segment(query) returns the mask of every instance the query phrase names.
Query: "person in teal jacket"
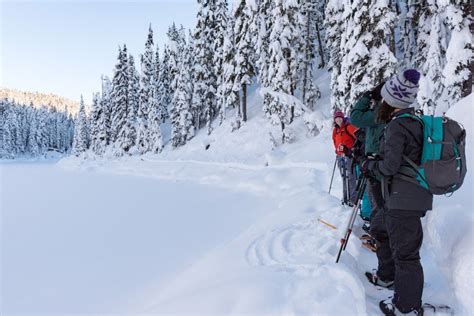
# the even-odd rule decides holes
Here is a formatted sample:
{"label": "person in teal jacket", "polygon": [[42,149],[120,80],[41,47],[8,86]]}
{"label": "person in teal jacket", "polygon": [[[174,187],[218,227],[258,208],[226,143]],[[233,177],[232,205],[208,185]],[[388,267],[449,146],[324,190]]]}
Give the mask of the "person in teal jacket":
{"label": "person in teal jacket", "polygon": [[[365,156],[375,159],[380,155],[380,142],[384,132],[385,124],[377,123],[377,113],[382,101],[381,93],[380,92],[385,82],[380,84],[371,91],[364,94],[357,100],[352,109],[350,115],[350,123],[359,128],[364,128],[366,133],[365,138]],[[380,182],[374,179],[368,179],[367,191],[371,206],[371,220],[374,220],[376,214],[378,209],[383,207],[383,196]]]}

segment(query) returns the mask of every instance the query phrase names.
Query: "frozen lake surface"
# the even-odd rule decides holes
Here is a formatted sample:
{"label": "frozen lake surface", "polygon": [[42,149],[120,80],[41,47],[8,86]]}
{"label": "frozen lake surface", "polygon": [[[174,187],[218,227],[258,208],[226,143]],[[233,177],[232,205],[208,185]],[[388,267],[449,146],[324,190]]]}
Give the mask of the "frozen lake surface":
{"label": "frozen lake surface", "polygon": [[204,254],[236,237],[261,215],[263,207],[262,199],[246,193],[226,191],[209,186],[136,177],[64,170],[51,163],[32,163],[0,165],[1,229],[1,280],[2,310],[4,314],[17,313],[37,314],[64,313],[122,313],[147,286],[163,286],[178,273]]}

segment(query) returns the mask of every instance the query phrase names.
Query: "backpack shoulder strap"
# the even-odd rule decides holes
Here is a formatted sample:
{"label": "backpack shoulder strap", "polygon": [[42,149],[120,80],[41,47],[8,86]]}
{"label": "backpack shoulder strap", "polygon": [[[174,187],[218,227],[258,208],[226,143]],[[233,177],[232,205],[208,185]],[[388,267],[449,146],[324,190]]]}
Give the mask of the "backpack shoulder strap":
{"label": "backpack shoulder strap", "polygon": [[[401,115],[396,117],[396,118],[400,118],[405,117],[411,118],[417,121],[421,124],[423,130],[425,126],[425,125],[422,118],[418,117],[418,116],[406,113],[405,113]],[[409,129],[402,125],[400,125],[403,129],[409,133],[416,142],[421,146],[423,146],[423,141],[421,144],[418,140],[414,134]]]}
{"label": "backpack shoulder strap", "polygon": [[354,142],[357,140],[356,137],[353,136],[348,130],[348,125],[347,123],[344,127],[344,129],[345,131]]}

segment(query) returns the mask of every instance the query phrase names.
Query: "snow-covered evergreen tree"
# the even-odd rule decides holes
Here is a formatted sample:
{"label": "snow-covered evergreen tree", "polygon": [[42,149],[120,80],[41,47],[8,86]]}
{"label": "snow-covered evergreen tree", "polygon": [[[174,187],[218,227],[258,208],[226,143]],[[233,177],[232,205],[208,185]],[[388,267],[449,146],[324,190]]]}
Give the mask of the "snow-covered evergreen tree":
{"label": "snow-covered evergreen tree", "polygon": [[341,65],[343,54],[341,47],[341,37],[345,30],[346,25],[343,19],[344,6],[345,2],[336,0],[328,0],[325,10],[326,45],[329,52],[328,68],[331,72],[331,80],[330,84],[331,96],[331,105],[332,109],[343,109],[342,97],[341,99],[342,93],[339,87],[339,78],[341,75]]}
{"label": "snow-covered evergreen tree", "polygon": [[[227,0],[216,0],[215,27],[215,32],[214,47],[213,49],[215,53],[214,56],[213,61],[215,68],[215,73],[217,77],[217,91],[216,95],[217,101],[216,111],[220,114],[224,111],[225,106],[224,89],[224,46],[228,23],[228,13]],[[222,122],[222,116],[220,116],[219,123],[220,125]]]}
{"label": "snow-covered evergreen tree", "polygon": [[169,55],[168,61],[169,71],[170,88],[169,93],[172,98],[177,87],[178,76],[180,69],[181,60],[180,59],[184,50],[186,45],[182,26],[180,30],[176,26],[174,22],[169,28],[167,33],[168,39],[167,51]]}
{"label": "snow-covered evergreen tree", "polygon": [[171,136],[171,142],[173,149],[186,144],[187,140],[191,139],[194,135],[194,128],[191,110],[192,94],[192,89],[193,85],[192,78],[193,46],[194,45],[191,40],[190,43],[183,53],[181,68],[178,77],[178,84],[173,98],[171,116],[172,131]]}
{"label": "snow-covered evergreen tree", "polygon": [[[316,101],[320,96],[320,90],[314,82],[314,72],[316,52],[316,43],[319,32],[318,24],[321,23],[320,0],[307,0],[303,2],[302,11],[303,11],[302,22],[302,53],[300,65],[302,79],[301,81],[302,99],[304,104],[311,109],[315,108]],[[324,57],[323,48],[320,46],[320,63],[324,65]]]}
{"label": "snow-covered evergreen tree", "polygon": [[[80,109],[76,119],[74,137],[73,148],[73,152],[75,155],[79,155],[84,152],[88,149],[88,140],[87,119],[87,115],[86,117],[84,102],[81,94]],[[41,129],[41,123],[42,119],[40,117],[39,121],[40,121],[38,128]]]}
{"label": "snow-covered evergreen tree", "polygon": [[273,18],[272,13],[274,6],[274,0],[261,0],[258,7],[258,11],[256,17],[256,44],[255,42],[256,65],[258,82],[264,87],[268,87],[269,85],[270,79],[268,75],[269,59],[268,54],[269,56],[270,34],[273,24]]}
{"label": "snow-covered evergreen tree", "polygon": [[430,20],[431,24],[430,32],[427,42],[427,53],[425,61],[421,68],[423,75],[420,81],[420,90],[417,97],[419,105],[423,110],[425,114],[434,114],[438,103],[443,93],[444,89],[442,73],[444,66],[444,58],[445,44],[444,40],[445,36],[441,22],[441,10],[436,4],[432,4],[429,10],[431,14]]}
{"label": "snow-covered evergreen tree", "polygon": [[195,44],[194,50],[195,60],[193,73],[194,79],[193,104],[193,116],[195,119],[196,128],[200,128],[204,124],[207,126],[208,134],[212,132],[211,122],[217,113],[217,100],[216,96],[217,90],[217,77],[215,73],[215,68],[213,62],[214,51],[213,46],[215,35],[215,17],[216,5],[215,0],[198,0],[199,8],[194,36]]}
{"label": "snow-covered evergreen tree", "polygon": [[156,82],[154,80],[154,54],[153,50],[154,46],[153,37],[153,31],[150,24],[147,40],[145,44],[145,50],[141,58],[140,92],[139,104],[137,116],[137,137],[136,141],[137,151],[142,154],[147,152],[150,150],[149,137],[149,129],[148,125],[149,121],[149,114],[150,110],[154,104],[154,91]]}
{"label": "snow-covered evergreen tree", "polygon": [[[471,64],[474,56],[473,52],[472,35],[470,31],[470,25],[472,17],[470,3],[466,1],[458,1],[458,4],[450,4],[446,9],[447,23],[451,31],[450,40],[446,52],[446,64],[443,70],[444,84],[446,90],[445,103],[449,107],[459,101],[460,98],[469,95],[472,91],[472,79]],[[448,109],[442,109],[443,112]]]}
{"label": "snow-covered evergreen tree", "polygon": [[139,108],[140,102],[140,78],[135,66],[133,55],[129,55],[128,60],[128,65],[127,69],[128,75],[128,104],[127,119],[125,129],[125,143],[122,145],[125,152],[129,152],[136,144],[137,136],[137,116]]}
{"label": "snow-covered evergreen tree", "polygon": [[16,144],[16,136],[18,128],[18,123],[17,118],[14,107],[8,104],[7,103],[3,111],[3,118],[4,116],[3,124],[2,151],[1,153],[3,158],[14,158],[18,152]]}
{"label": "snow-covered evergreen tree", "polygon": [[165,46],[164,49],[163,58],[161,61],[159,66],[160,68],[159,72],[160,76],[158,84],[158,89],[157,94],[159,97],[157,107],[157,114],[163,122],[169,117],[169,107],[173,96],[172,91],[172,79],[171,75],[170,52],[168,46]]}
{"label": "snow-covered evergreen tree", "polygon": [[235,75],[234,89],[242,90],[242,104],[241,109],[242,119],[245,123],[247,119],[247,86],[252,83],[252,79],[255,74],[254,53],[254,43],[255,35],[252,31],[257,29],[255,16],[258,9],[255,2],[243,0],[239,0],[235,5],[233,14],[235,19],[234,29],[235,43],[235,62],[236,66],[234,71]]}
{"label": "snow-covered evergreen tree", "polygon": [[100,154],[102,150],[101,145],[102,145],[99,139],[99,132],[101,127],[100,124],[102,123],[100,120],[102,110],[101,106],[102,106],[99,93],[94,93],[93,98],[92,107],[90,115],[90,147],[95,154]]}
{"label": "snow-covered evergreen tree", "polygon": [[112,109],[112,127],[113,137],[112,139],[116,146],[116,155],[122,155],[123,151],[126,146],[126,126],[128,107],[128,69],[128,54],[125,44],[123,50],[119,48],[119,52],[118,61],[115,67],[111,99]]}
{"label": "snow-covered evergreen tree", "polygon": [[[234,90],[234,86],[236,75],[235,47],[234,26],[234,20],[231,15],[228,20],[228,24],[226,30],[226,35],[224,41],[224,45],[223,68],[221,94],[221,103],[219,115],[219,125],[223,122],[226,117],[226,112],[227,108],[239,108],[239,98],[240,88],[238,87]],[[240,115],[238,115],[237,119],[240,124]]]}
{"label": "snow-covered evergreen tree", "polygon": [[98,109],[99,107],[98,114],[96,130],[95,146],[91,147],[96,154],[101,155],[105,152],[108,145],[112,142],[111,138],[112,136],[111,123],[112,115],[111,111],[112,109],[111,98],[112,88],[112,84],[107,76],[101,76],[102,86],[102,91],[99,100]]}
{"label": "snow-covered evergreen tree", "polygon": [[415,30],[416,44],[416,51],[413,55],[413,59],[412,63],[417,69],[421,69],[425,63],[428,55],[431,28],[432,24],[431,20],[433,13],[434,6],[432,5],[428,6],[428,0],[419,1],[413,0],[415,3],[412,4],[414,13],[412,26]]}
{"label": "snow-covered evergreen tree", "polygon": [[292,122],[295,115],[295,103],[289,100],[294,100],[294,95],[296,87],[295,73],[298,71],[298,53],[297,47],[290,45],[293,43],[298,43],[298,39],[300,30],[299,25],[297,3],[292,1],[276,0],[272,14],[274,21],[270,36],[269,59],[270,63],[268,71],[270,82],[270,89],[265,90],[264,95],[264,112],[273,124],[277,124],[281,126],[282,136],[282,143],[288,138],[285,132],[286,126]]}
{"label": "snow-covered evergreen tree", "polygon": [[341,64],[341,73],[338,79],[338,87],[342,92],[340,104],[343,111],[350,107],[361,94],[371,89],[391,76],[394,72],[397,60],[386,41],[391,35],[395,20],[395,16],[391,9],[387,0],[375,0],[371,1],[361,0],[356,0],[345,6],[343,17],[345,24],[345,31],[341,39],[341,44],[343,57]]}
{"label": "snow-covered evergreen tree", "polygon": [[28,113],[28,115],[29,121],[30,119],[30,124],[29,135],[27,143],[27,152],[31,154],[33,156],[37,156],[41,154],[40,150],[41,136],[40,138],[41,133],[38,130],[39,126],[38,121],[38,114],[36,110],[34,109],[32,105],[28,108],[29,115]]}
{"label": "snow-covered evergreen tree", "polygon": [[150,151],[154,153],[160,153],[163,148],[163,143],[161,129],[162,119],[161,113],[156,107],[151,109],[149,115],[149,119],[148,123],[149,129],[149,141]]}

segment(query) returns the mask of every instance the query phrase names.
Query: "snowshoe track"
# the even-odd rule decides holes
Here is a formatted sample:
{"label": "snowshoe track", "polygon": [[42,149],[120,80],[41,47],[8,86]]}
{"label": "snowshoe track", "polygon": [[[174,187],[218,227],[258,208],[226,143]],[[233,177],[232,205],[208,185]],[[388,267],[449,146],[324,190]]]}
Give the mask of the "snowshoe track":
{"label": "snowshoe track", "polygon": [[297,269],[298,268],[314,268],[322,262],[327,256],[331,256],[330,251],[334,244],[334,239],[324,234],[320,236],[317,225],[315,221],[298,223],[271,230],[255,239],[248,247],[246,253],[246,259],[249,265],[256,266],[279,266],[283,268]]}

